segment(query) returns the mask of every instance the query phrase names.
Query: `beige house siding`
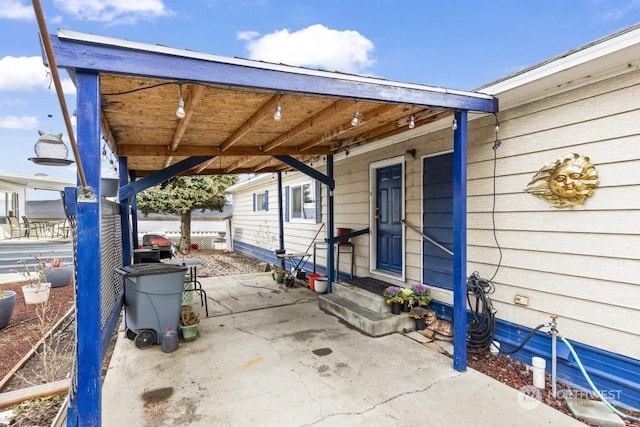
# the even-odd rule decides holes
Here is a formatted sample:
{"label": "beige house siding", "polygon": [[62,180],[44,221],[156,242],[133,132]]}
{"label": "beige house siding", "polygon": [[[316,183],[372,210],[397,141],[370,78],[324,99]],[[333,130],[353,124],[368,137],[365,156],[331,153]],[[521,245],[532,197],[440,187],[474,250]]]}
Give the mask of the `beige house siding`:
{"label": "beige house siding", "polygon": [[[501,266],[494,280],[496,291],[492,298],[500,318],[526,326],[547,322],[552,314],[559,316],[559,329],[568,338],[635,358],[640,358],[640,327],[637,322],[640,312],[640,146],[637,140],[640,127],[640,72],[634,72],[501,112],[499,137],[502,143],[497,153],[496,178],[496,232],[503,254]],[[482,277],[490,278],[494,273],[498,256],[492,230],[493,118],[484,118],[471,125],[468,161],[468,271],[479,271]],[[590,157],[599,174],[600,185],[583,206],[566,209],[557,209],[523,191],[539,167],[568,152],[575,152]],[[513,304],[515,295],[527,296],[530,304],[524,308]]]}
{"label": "beige house siding", "polygon": [[[502,261],[494,280],[496,291],[492,297],[499,318],[529,327],[548,322],[551,314],[559,316],[559,329],[567,338],[638,359],[640,353],[640,218],[640,71],[633,72],[502,111],[499,115],[500,124],[495,183],[495,232],[502,251]],[[452,132],[448,124],[436,131],[378,148],[365,154],[336,158],[334,173],[336,184],[334,195],[336,227],[348,227],[356,230],[369,227],[371,219],[370,164],[404,155],[405,179],[405,220],[418,227],[422,227],[422,157],[449,152],[452,148]],[[490,279],[496,271],[499,255],[494,239],[492,210],[493,196],[494,116],[469,116],[468,178],[468,275],[477,270],[482,278]],[[539,167],[568,152],[576,152],[590,157],[599,174],[600,185],[583,206],[559,210],[523,190]],[[273,235],[273,248],[277,243],[277,189],[275,180],[269,180],[266,187],[245,188],[234,195],[234,226],[254,233],[267,227]],[[422,281],[422,243],[420,235],[407,229],[405,233],[405,280],[401,281],[378,275],[370,270],[371,235],[354,238],[356,275],[379,277],[393,283],[408,285]],[[305,250],[320,224],[286,223],[285,245],[289,251]],[[251,193],[269,189],[269,215],[252,212]],[[433,288],[434,298],[447,303],[452,303],[452,292]],[[513,303],[515,295],[527,296],[530,304],[524,308]],[[304,178],[291,173],[284,177],[284,186]],[[323,222],[326,222],[326,189],[323,185]],[[325,263],[325,252],[319,252],[319,263]],[[416,148],[415,158],[405,151]],[[327,237],[325,228],[319,237]]]}

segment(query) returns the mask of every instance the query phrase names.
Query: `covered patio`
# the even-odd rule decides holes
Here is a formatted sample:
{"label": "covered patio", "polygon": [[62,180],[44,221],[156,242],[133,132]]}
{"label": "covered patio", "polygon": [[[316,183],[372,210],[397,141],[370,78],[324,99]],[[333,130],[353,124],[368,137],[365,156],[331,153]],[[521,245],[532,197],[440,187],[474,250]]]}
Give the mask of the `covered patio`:
{"label": "covered patio", "polygon": [[[120,329],[103,388],[102,424],[107,426],[128,425],[251,426],[393,426],[442,424],[483,426],[508,425],[544,425],[583,426],[580,422],[502,383],[474,370],[459,372],[451,369],[450,343],[430,341],[418,333],[390,335],[372,338],[344,325],[339,319],[324,312],[317,305],[318,294],[301,285],[287,289],[273,281],[270,272],[201,279],[209,298],[209,317],[201,320],[196,341],[184,342],[173,353],[163,353],[159,346],[139,351]],[[204,310],[196,303],[195,307],[204,317]]]}
{"label": "covered patio", "polygon": [[[114,268],[132,263],[132,248],[137,246],[137,216],[135,194],[177,175],[275,173],[280,183],[283,172],[296,169],[327,186],[327,259],[334,258],[333,156],[353,147],[367,145],[447,117],[451,119],[454,150],[454,326],[453,369],[462,372],[466,370],[466,171],[467,117],[470,112],[497,113],[498,100],[489,95],[233,58],[229,58],[60,30],[50,41],[57,66],[67,70],[77,86],[77,146],[81,188],[70,187],[65,190],[65,209],[73,223],[77,247],[77,278],[78,366],[70,403],[68,425],[98,425],[104,405],[99,377],[102,358],[123,306],[123,280],[113,273]],[[102,197],[100,157],[104,149],[111,149],[119,159],[120,185],[117,204]],[[336,275],[333,266],[328,266],[328,291]],[[280,184],[278,210],[283,218],[282,189]],[[327,172],[323,173],[312,166],[321,159]],[[281,218],[279,236],[283,248],[284,225]]]}

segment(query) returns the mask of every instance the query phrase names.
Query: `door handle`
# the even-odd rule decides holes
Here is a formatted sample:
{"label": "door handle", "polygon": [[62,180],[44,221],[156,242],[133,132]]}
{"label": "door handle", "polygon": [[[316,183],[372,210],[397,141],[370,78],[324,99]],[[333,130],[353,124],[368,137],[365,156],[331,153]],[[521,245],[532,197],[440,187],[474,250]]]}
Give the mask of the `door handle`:
{"label": "door handle", "polygon": [[376,220],[379,220],[381,217],[379,213],[379,208],[376,208],[376,212],[374,217],[375,217]]}

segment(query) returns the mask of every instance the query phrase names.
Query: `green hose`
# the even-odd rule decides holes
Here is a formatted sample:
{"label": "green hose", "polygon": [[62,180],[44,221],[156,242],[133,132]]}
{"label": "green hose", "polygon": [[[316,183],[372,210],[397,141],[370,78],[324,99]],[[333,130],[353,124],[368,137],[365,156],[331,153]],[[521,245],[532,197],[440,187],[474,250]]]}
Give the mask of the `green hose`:
{"label": "green hose", "polygon": [[605,398],[600,392],[592,381],[585,369],[578,356],[571,344],[564,337],[559,334],[556,335],[566,344],[574,358],[584,377],[594,392],[609,409],[614,413],[618,415],[623,418],[636,422],[640,422],[640,418],[637,418],[623,413],[609,403]]}

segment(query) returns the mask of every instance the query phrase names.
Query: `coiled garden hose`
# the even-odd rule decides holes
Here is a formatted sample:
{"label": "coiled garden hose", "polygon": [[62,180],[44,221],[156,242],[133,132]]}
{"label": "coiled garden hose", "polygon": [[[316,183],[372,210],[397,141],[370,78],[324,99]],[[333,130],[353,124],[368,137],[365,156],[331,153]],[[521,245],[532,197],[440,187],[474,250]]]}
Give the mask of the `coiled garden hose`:
{"label": "coiled garden hose", "polygon": [[[474,272],[467,280],[467,302],[472,315],[472,320],[467,329],[467,343],[469,352],[479,353],[484,351],[489,348],[493,340],[495,332],[495,310],[488,295],[493,293],[495,289],[492,283],[485,279],[480,278],[478,272]],[[471,296],[475,297],[475,301],[473,304]]]}

